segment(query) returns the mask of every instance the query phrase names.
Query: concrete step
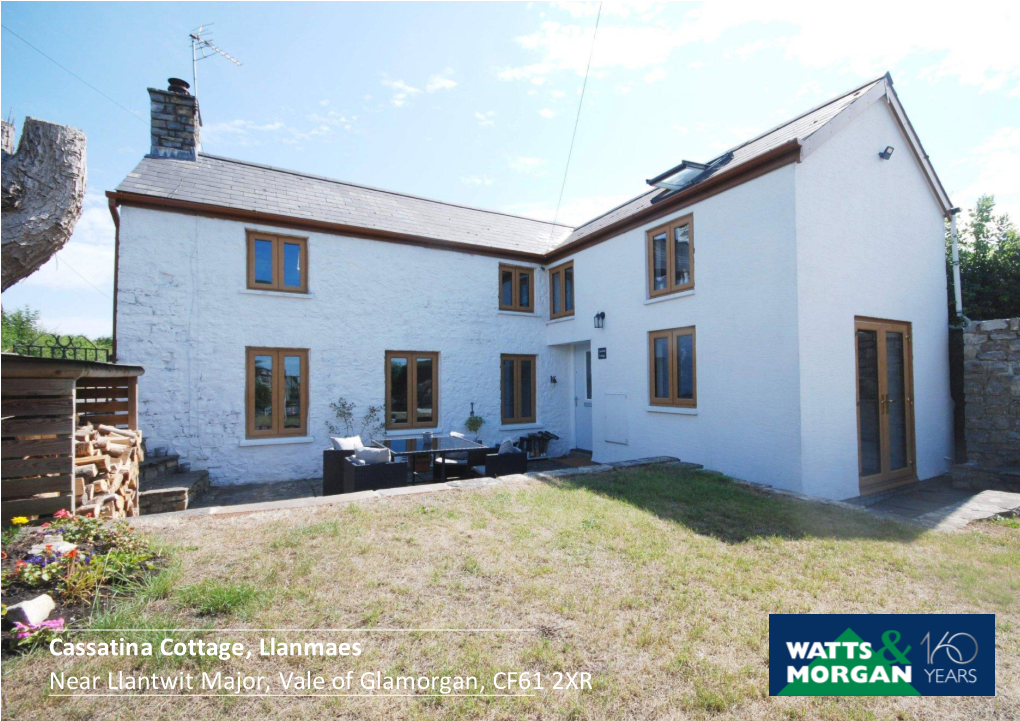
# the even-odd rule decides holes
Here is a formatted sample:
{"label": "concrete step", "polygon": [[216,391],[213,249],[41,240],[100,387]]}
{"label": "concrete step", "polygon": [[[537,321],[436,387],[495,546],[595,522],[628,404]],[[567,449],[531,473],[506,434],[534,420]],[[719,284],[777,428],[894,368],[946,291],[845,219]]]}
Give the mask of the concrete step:
{"label": "concrete step", "polygon": [[142,481],[139,496],[140,513],[144,515],[186,510],[191,503],[210,487],[209,472],[202,470],[165,474],[149,481]]}
{"label": "concrete step", "polygon": [[170,474],[177,474],[179,463],[179,455],[168,454],[161,457],[148,456],[139,464],[140,480],[144,482],[158,479],[159,477]]}

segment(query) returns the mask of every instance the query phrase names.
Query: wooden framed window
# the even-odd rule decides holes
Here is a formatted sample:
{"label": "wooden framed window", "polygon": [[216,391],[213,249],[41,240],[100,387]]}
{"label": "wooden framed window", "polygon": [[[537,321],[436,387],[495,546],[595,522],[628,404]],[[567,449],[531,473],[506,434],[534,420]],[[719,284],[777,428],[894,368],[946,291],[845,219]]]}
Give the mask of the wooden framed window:
{"label": "wooden framed window", "polygon": [[549,270],[550,310],[550,319],[574,316],[574,267],[573,260]]}
{"label": "wooden framed window", "polygon": [[693,215],[690,214],[647,232],[648,291],[650,298],[692,289],[694,285],[694,244]]}
{"label": "wooden framed window", "polygon": [[385,355],[386,390],[386,429],[417,428],[431,428],[438,426],[439,410],[439,352],[387,351]]}
{"label": "wooden framed window", "polygon": [[307,238],[294,237],[247,230],[247,288],[252,289],[300,293],[308,293],[308,255]]}
{"label": "wooden framed window", "polygon": [[534,268],[523,267],[500,264],[499,269],[499,309],[503,310],[523,312],[533,312]]}
{"label": "wooden framed window", "polygon": [[303,436],[307,434],[308,380],[308,349],[253,348],[249,347],[246,351],[246,429],[248,438]]}
{"label": "wooden framed window", "polygon": [[501,415],[503,424],[518,424],[536,422],[536,393],[537,359],[536,355],[518,355],[502,354],[501,359]]}
{"label": "wooden framed window", "polygon": [[694,325],[682,328],[649,332],[649,362],[650,404],[657,406],[697,407],[696,374],[696,338]]}

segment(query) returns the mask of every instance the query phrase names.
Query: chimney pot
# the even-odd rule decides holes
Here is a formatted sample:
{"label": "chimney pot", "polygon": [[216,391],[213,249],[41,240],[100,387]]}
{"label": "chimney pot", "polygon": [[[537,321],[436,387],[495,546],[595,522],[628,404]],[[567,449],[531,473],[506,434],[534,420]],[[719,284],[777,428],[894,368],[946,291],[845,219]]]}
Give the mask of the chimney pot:
{"label": "chimney pot", "polygon": [[190,95],[189,91],[190,85],[185,80],[178,78],[172,78],[174,77],[168,79],[168,91],[180,95]]}

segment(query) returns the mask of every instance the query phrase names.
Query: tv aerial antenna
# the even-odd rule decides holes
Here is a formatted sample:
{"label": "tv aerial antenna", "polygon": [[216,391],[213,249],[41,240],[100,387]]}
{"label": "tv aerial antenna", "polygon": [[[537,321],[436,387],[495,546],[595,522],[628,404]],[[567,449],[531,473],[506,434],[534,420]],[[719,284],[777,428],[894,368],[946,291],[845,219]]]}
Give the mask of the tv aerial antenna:
{"label": "tv aerial antenna", "polygon": [[241,66],[241,62],[213,44],[210,37],[204,34],[213,23],[201,25],[189,35],[192,47],[193,71],[193,94],[197,97],[198,93],[197,78],[197,62],[218,54],[236,65]]}

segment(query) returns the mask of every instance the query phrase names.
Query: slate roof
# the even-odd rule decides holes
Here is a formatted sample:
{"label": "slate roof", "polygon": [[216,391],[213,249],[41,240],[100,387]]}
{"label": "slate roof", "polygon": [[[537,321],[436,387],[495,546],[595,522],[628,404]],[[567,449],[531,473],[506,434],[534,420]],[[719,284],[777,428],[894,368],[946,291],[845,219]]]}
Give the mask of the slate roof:
{"label": "slate roof", "polygon": [[498,212],[473,208],[212,155],[200,154],[197,161],[145,157],[118,187],[117,191],[358,227],[516,252],[544,254],[570,233],[571,227]]}
{"label": "slate roof", "polygon": [[[118,191],[337,224],[501,250],[543,255],[647,209],[655,198],[670,191],[653,189],[574,229],[569,226],[443,202],[302,173],[201,153],[196,161],[145,157],[118,187]],[[886,77],[881,77],[813,109],[730,150],[732,157],[706,177],[728,172],[792,140],[806,138]]]}
{"label": "slate roof", "polygon": [[[804,140],[858,98],[865,94],[878,83],[884,80],[883,76],[809,111],[727,151],[733,154],[733,158],[709,175],[704,176],[701,181],[723,172],[727,172],[794,139]],[[652,206],[653,199],[668,192],[658,189],[651,190],[578,227],[559,244],[569,244]]]}

